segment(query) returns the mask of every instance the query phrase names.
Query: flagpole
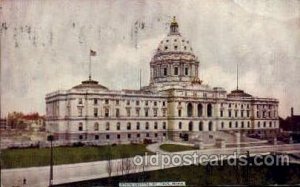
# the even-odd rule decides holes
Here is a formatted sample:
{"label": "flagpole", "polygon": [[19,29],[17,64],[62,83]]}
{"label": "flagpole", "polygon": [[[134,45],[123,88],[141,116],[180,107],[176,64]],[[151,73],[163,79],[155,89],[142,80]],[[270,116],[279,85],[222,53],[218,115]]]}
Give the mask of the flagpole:
{"label": "flagpole", "polygon": [[89,80],[91,80],[91,54],[89,54]]}

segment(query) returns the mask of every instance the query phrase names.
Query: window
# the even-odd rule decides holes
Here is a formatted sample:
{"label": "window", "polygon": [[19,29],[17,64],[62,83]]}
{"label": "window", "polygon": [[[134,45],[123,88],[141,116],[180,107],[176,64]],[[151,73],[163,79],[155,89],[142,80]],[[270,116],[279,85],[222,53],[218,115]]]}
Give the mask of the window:
{"label": "window", "polygon": [[203,121],[199,122],[199,131],[203,131],[203,122],[201,122]]}
{"label": "window", "polygon": [[264,121],[263,126],[265,129],[266,125],[266,122]]}
{"label": "window", "polygon": [[231,111],[232,110],[228,110],[228,116],[231,117],[232,116]]}
{"label": "window", "polygon": [[147,113],[149,113],[147,108],[146,110],[145,108],[145,117],[148,117],[149,114]]}
{"label": "window", "polygon": [[179,122],[178,128],[181,129],[182,129],[182,122]]}
{"label": "window", "polygon": [[188,103],[187,108],[187,115],[188,117],[192,117],[193,115],[193,105],[190,103]]}
{"label": "window", "polygon": [[138,138],[140,138],[140,134],[138,132],[137,137]]}
{"label": "window", "polygon": [[146,137],[149,137],[149,133],[146,133]]}
{"label": "window", "polygon": [[223,130],[224,126],[224,122],[221,122],[221,127]]}
{"label": "window", "polygon": [[197,110],[198,112],[198,117],[201,117],[203,114],[203,108],[202,104],[198,104]]}
{"label": "window", "polygon": [[181,117],[181,113],[182,113],[180,109],[178,111],[178,116]]}
{"label": "window", "polygon": [[127,124],[127,130],[131,130],[131,123],[129,121]]}
{"label": "window", "polygon": [[141,103],[137,100],[136,103],[137,106]]}
{"label": "window", "polygon": [[128,134],[128,139],[131,139],[131,134]]}
{"label": "window", "polygon": [[169,49],[168,48],[168,46],[165,46],[165,50]]}
{"label": "window", "polygon": [[130,100],[127,100],[126,103],[128,105],[130,105]]}
{"label": "window", "polygon": [[120,131],[120,122],[118,122],[116,127],[118,131],[119,129]]}
{"label": "window", "polygon": [[110,125],[108,121],[106,124],[106,129],[107,131],[110,130]]}
{"label": "window", "polygon": [[257,125],[258,127],[259,129],[260,127],[260,123],[259,121]]}
{"label": "window", "polygon": [[131,114],[130,109],[131,108],[127,108],[126,111],[127,111],[127,115],[129,118]]}
{"label": "window", "polygon": [[83,138],[83,136],[81,135],[79,135],[79,139],[82,140]]}
{"label": "window", "polygon": [[244,128],[244,122],[242,120],[241,124],[241,128]]}
{"label": "window", "polygon": [[166,129],[166,122],[163,122],[163,129]]}
{"label": "window", "polygon": [[235,111],[235,117],[239,116],[238,115],[238,111],[236,109]]}
{"label": "window", "polygon": [[117,139],[120,139],[120,134],[117,134]]}
{"label": "window", "polygon": [[223,117],[223,110],[220,110],[220,117]]}
{"label": "window", "polygon": [[94,101],[94,105],[97,105],[98,103],[98,101],[95,97]]}
{"label": "window", "polygon": [[157,109],[153,109],[154,118],[155,117],[157,117]]}
{"label": "window", "polygon": [[250,112],[251,111],[247,110],[247,117],[250,117]]}
{"label": "window", "polygon": [[207,115],[208,117],[212,117],[212,106],[213,105],[209,104],[207,106]]}
{"label": "window", "polygon": [[174,75],[178,75],[178,67],[175,67],[174,70]]}
{"label": "window", "polygon": [[210,120],[208,127],[210,132],[211,131],[213,130],[213,125],[211,121]]}
{"label": "window", "polygon": [[269,122],[269,127],[272,127],[272,122]]}
{"label": "window", "polygon": [[148,101],[145,101],[145,105],[148,106]]}
{"label": "window", "polygon": [[110,135],[108,133],[106,136],[106,139],[110,139]]}
{"label": "window", "polygon": [[105,117],[109,117],[109,109],[107,108],[105,108]]}
{"label": "window", "polygon": [[81,107],[79,107],[78,110],[78,116],[81,117],[82,117],[83,112]]}
{"label": "window", "polygon": [[79,98],[78,103],[79,104],[83,104],[83,102],[82,98]]}
{"label": "window", "polygon": [[167,74],[167,68],[163,68],[164,76],[168,75]]}
{"label": "window", "polygon": [[156,121],[154,124],[154,129],[158,129],[158,125]]}
{"label": "window", "polygon": [[238,122],[236,120],[235,124],[235,128],[238,128]]}
{"label": "window", "polygon": [[120,117],[120,109],[116,109],[116,117]]}
{"label": "window", "polygon": [[99,124],[96,122],[94,125],[94,131],[98,131],[99,129]]}
{"label": "window", "polygon": [[159,134],[155,133],[155,137],[159,136],[157,135]]}
{"label": "window", "polygon": [[167,116],[166,115],[166,109],[163,109],[163,117]]}
{"label": "window", "polygon": [[162,104],[164,107],[166,104],[166,102],[164,100]]}
{"label": "window", "polygon": [[109,104],[109,100],[107,99],[105,99],[105,104]]}
{"label": "window", "polygon": [[140,130],[140,124],[141,123],[137,122],[136,129],[139,130]]}
{"label": "window", "polygon": [[83,125],[80,121],[78,128],[79,131],[83,131]]}
{"label": "window", "polygon": [[185,69],[185,75],[188,75],[189,73],[187,66]]}
{"label": "window", "polygon": [[249,121],[247,122],[248,128],[250,128],[250,122]]}
{"label": "window", "polygon": [[116,100],[116,105],[119,105],[119,100]]}
{"label": "window", "polygon": [[244,110],[241,110],[241,117],[244,117]]}
{"label": "window", "polygon": [[157,106],[157,101],[154,101],[154,106]]}
{"label": "window", "polygon": [[95,135],[95,140],[99,140],[99,135]]}
{"label": "window", "polygon": [[139,118],[140,114],[140,109],[138,109],[140,108],[136,109],[136,116],[138,116]]}
{"label": "window", "polygon": [[94,108],[94,117],[97,117],[98,115],[98,108]]}
{"label": "window", "polygon": [[174,46],[174,49],[177,50],[178,46]]}
{"label": "window", "polygon": [[149,130],[149,124],[150,123],[146,122],[145,127],[146,130]]}
{"label": "window", "polygon": [[232,122],[229,122],[229,128],[232,128]]}

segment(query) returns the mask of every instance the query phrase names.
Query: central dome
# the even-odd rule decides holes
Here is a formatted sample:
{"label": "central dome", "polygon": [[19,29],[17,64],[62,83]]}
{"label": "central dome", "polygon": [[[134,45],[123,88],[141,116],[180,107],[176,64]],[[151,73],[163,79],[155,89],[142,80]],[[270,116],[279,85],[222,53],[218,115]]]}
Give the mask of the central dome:
{"label": "central dome", "polygon": [[198,69],[199,63],[196,56],[194,55],[193,50],[190,44],[189,40],[185,39],[180,33],[178,28],[178,24],[174,17],[170,25],[170,31],[166,37],[160,42],[158,47],[150,63],[151,71],[151,83],[182,82],[191,82],[194,80],[198,80]]}

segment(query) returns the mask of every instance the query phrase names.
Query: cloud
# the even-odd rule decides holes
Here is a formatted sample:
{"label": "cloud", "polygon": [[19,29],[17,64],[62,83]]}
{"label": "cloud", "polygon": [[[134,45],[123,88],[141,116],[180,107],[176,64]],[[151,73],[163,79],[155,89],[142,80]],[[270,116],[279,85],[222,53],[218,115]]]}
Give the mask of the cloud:
{"label": "cloud", "polygon": [[171,18],[176,15],[183,36],[190,40],[195,53],[200,61],[200,77],[208,84],[213,87],[218,86],[224,87],[228,92],[236,88],[236,64],[239,63],[240,81],[240,88],[253,95],[264,97],[274,97],[280,99],[280,115],[285,116],[289,113],[289,107],[294,106],[296,112],[300,110],[300,103],[295,101],[299,100],[300,67],[299,63],[300,35],[299,1],[277,1],[271,4],[266,1],[201,1],[197,0],[187,1],[76,1],[12,1],[4,0],[3,4],[2,35],[2,106],[4,113],[15,110],[20,111],[45,113],[45,103],[44,98],[47,93],[60,89],[68,89],[88,78],[89,49],[96,50],[98,55],[92,58],[93,78],[111,89],[135,89],[139,87],[138,74],[140,67],[142,71],[143,86],[149,83],[149,63],[159,42],[166,36]]}

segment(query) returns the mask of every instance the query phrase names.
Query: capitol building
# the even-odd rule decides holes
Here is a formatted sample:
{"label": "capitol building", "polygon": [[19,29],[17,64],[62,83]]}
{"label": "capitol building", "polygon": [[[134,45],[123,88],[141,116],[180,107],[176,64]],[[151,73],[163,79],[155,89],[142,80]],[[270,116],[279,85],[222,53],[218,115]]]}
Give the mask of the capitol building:
{"label": "capitol building", "polygon": [[73,143],[77,142],[97,144],[141,143],[147,141],[158,142],[166,140],[190,142],[199,139],[206,143],[211,143],[221,138],[230,138],[234,133],[239,132],[244,136],[256,134],[262,136],[275,136],[279,129],[278,100],[273,98],[262,98],[253,96],[237,88],[229,93],[224,88],[218,87],[212,87],[203,83],[199,78],[199,61],[192,48],[189,40],[180,35],[178,24],[174,18],[171,23],[169,33],[158,45],[157,49],[150,62],[150,81],[148,85],[138,90],[111,90],[91,78],[67,90],[59,90],[46,95],[46,128],[49,133],[53,134],[57,142],[66,143]]}

